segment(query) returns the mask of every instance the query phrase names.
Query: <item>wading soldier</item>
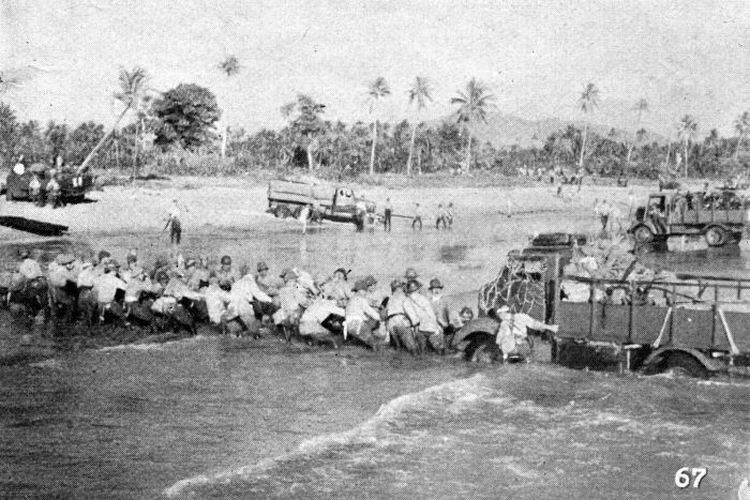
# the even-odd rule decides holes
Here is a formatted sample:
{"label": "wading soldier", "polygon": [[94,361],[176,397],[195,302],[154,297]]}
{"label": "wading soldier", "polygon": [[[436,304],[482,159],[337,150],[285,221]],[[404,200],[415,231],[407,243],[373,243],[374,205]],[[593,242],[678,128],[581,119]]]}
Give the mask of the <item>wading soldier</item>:
{"label": "wading soldier", "polygon": [[176,245],[180,245],[181,239],[181,233],[182,233],[180,217],[181,213],[176,199],[173,199],[172,207],[170,209],[164,230],[170,227],[170,243]]}
{"label": "wading soldier", "polygon": [[384,207],[384,220],[383,218],[384,230],[386,232],[391,232],[392,222],[392,205],[389,196],[386,200]]}
{"label": "wading soldier", "polygon": [[419,230],[422,231],[423,224],[422,219],[422,209],[418,201],[415,205],[414,216],[412,222],[412,229],[413,231],[418,224]]}
{"label": "wading soldier", "polygon": [[415,330],[416,336],[422,352],[425,352],[427,345],[436,352],[442,354],[444,353],[444,340],[442,330],[439,324],[430,300],[419,292],[422,285],[418,280],[410,280],[406,286],[407,299],[404,302],[404,310]]}

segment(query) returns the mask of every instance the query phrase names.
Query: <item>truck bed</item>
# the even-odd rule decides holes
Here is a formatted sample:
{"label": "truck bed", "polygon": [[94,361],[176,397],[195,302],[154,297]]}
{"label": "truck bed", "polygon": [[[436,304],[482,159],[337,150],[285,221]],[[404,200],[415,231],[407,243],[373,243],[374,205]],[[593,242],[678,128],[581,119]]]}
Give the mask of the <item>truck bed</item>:
{"label": "truck bed", "polygon": [[278,180],[274,180],[269,183],[268,199],[272,201],[278,201],[297,204],[309,204],[316,203],[321,206],[332,206],[335,191],[335,187],[328,185],[318,185],[301,182]]}
{"label": "truck bed", "polygon": [[[559,326],[558,337],[621,344],[653,344],[665,326],[663,341],[676,346],[700,349],[729,350],[729,345],[722,321],[710,308],[700,309],[674,307],[673,313],[664,326],[669,307],[651,305],[633,306],[631,326],[631,306],[561,301],[558,306],[555,321]],[[724,314],[738,348],[743,352],[750,352],[750,313],[726,311]]]}

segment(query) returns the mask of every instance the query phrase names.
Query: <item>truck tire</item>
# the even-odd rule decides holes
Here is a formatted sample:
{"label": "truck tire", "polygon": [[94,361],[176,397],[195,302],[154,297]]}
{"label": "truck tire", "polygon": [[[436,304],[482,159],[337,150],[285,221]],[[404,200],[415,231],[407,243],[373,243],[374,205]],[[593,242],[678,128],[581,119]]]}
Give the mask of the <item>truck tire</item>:
{"label": "truck tire", "polygon": [[6,200],[10,202],[14,201],[12,190],[8,188],[6,192]]}
{"label": "truck tire", "polygon": [[291,213],[289,209],[286,205],[277,205],[275,209],[274,208],[274,213],[275,217],[284,219],[290,217]]}
{"label": "truck tire", "polygon": [[722,228],[718,226],[712,226],[707,229],[704,234],[704,237],[708,246],[713,247],[718,247],[724,245],[727,239],[727,235],[726,231]]}
{"label": "truck tire", "polygon": [[654,240],[654,234],[652,230],[648,226],[644,225],[639,225],[634,229],[633,234],[635,240],[637,244],[641,245],[649,243]]}
{"label": "truck tire", "polygon": [[677,377],[707,378],[709,373],[705,366],[693,356],[684,352],[671,352],[668,356],[665,363],[665,373],[671,373]]}

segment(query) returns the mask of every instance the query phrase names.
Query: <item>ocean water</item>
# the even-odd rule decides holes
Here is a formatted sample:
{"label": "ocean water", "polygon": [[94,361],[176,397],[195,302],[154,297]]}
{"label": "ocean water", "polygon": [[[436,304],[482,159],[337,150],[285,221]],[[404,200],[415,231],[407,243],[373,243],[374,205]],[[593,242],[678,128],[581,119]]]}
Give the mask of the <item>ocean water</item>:
{"label": "ocean water", "polygon": [[[704,498],[736,498],[737,487],[750,470],[750,384],[732,380],[701,381],[577,371],[542,363],[525,365],[473,365],[456,358],[415,358],[395,352],[373,353],[349,346],[337,352],[275,341],[201,337],[166,343],[109,347],[96,350],[57,349],[49,331],[35,332],[0,315],[0,347],[16,346],[26,334],[45,346],[45,358],[0,366],[0,496],[20,498]],[[508,250],[522,246],[533,231],[583,231],[593,226],[590,215],[507,217],[483,213],[461,221],[452,234],[426,231],[419,239],[403,226],[392,233],[354,233],[349,226],[328,226],[302,239],[295,224],[270,220],[248,230],[206,227],[185,236],[186,252],[233,255],[238,263],[268,260],[274,270],[294,263],[321,274],[341,265],[354,269],[354,275],[373,274],[384,283],[413,264],[424,277],[440,276],[451,294],[476,307],[475,289],[499,272]],[[160,252],[159,234],[105,234],[48,243],[29,242],[0,248],[0,261],[9,262],[20,247],[40,246],[49,258],[62,248],[107,248],[124,255],[135,239],[146,259]],[[668,268],[694,270],[709,261],[729,272],[745,273],[749,262],[744,250],[660,257]],[[699,488],[679,489],[674,474],[682,467],[708,469]]]}

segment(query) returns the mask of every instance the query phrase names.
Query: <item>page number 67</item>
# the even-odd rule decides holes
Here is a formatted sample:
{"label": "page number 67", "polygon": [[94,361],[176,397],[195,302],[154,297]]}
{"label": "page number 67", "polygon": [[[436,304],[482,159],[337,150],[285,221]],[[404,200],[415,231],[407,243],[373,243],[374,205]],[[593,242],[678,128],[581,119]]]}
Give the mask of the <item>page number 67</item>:
{"label": "page number 67", "polygon": [[695,467],[691,468],[687,467],[683,467],[676,471],[674,479],[675,484],[678,488],[683,489],[688,487],[692,484],[692,488],[699,488],[702,480],[707,473],[707,468],[703,467]]}

